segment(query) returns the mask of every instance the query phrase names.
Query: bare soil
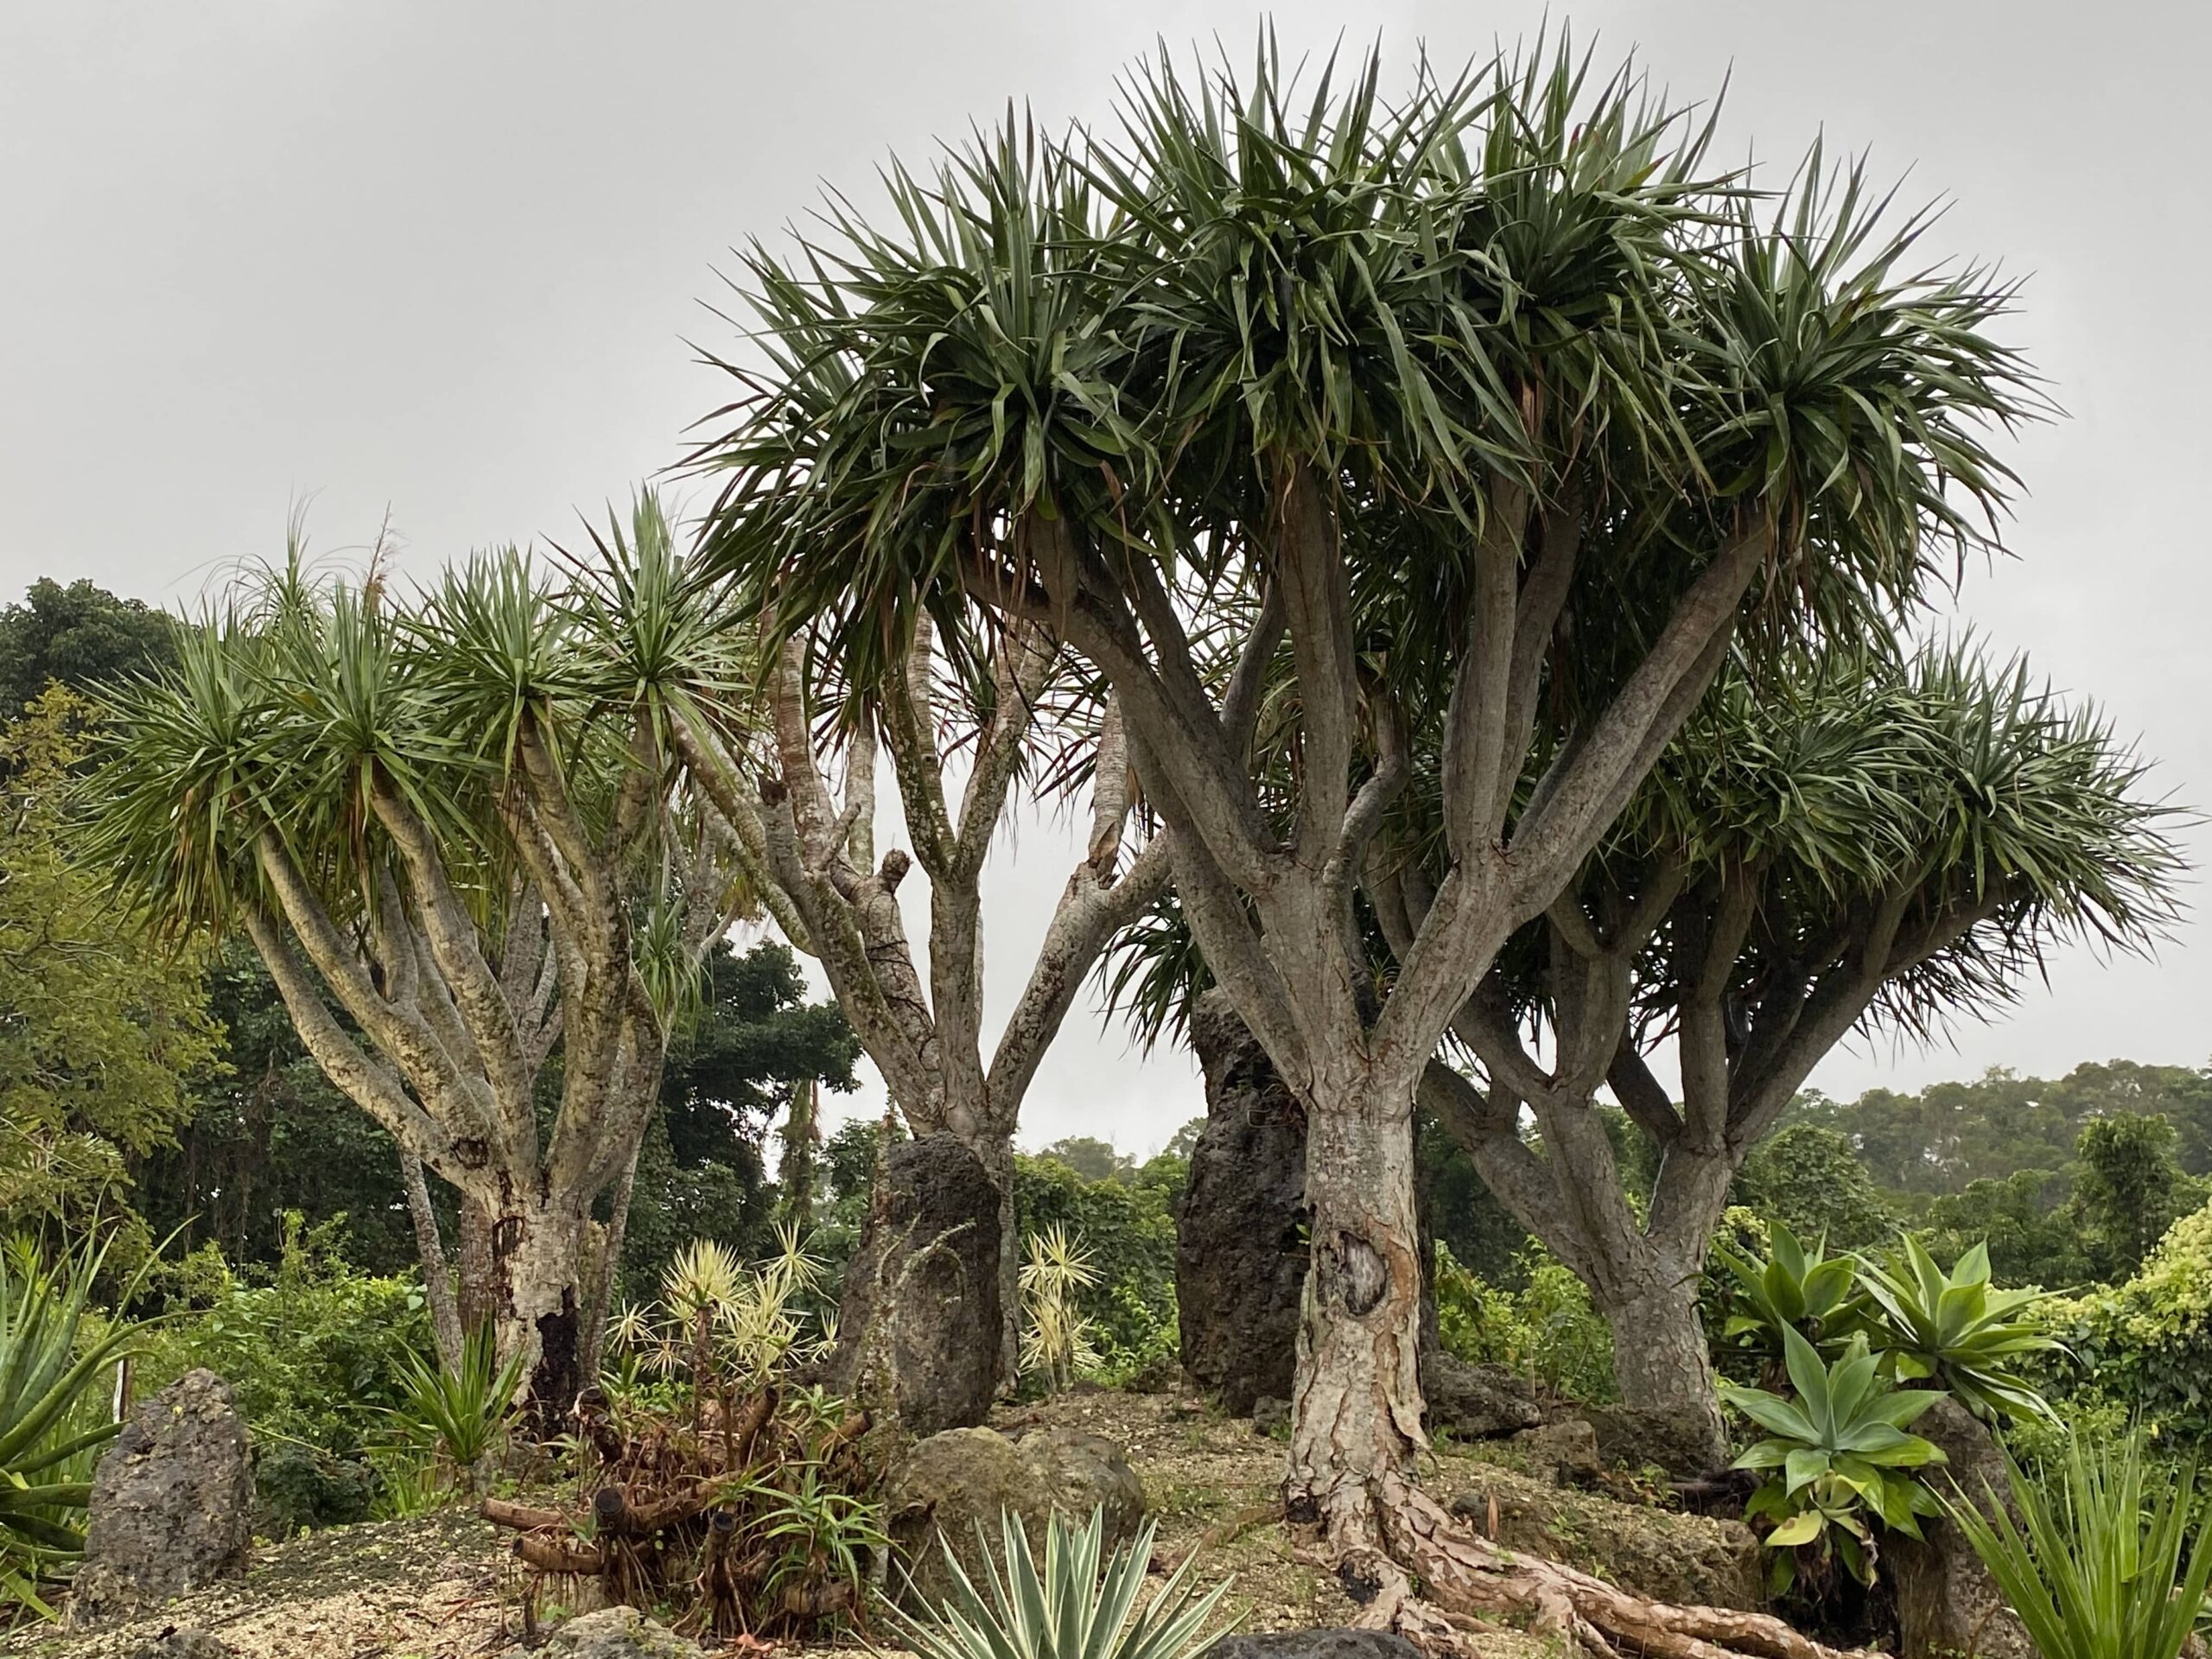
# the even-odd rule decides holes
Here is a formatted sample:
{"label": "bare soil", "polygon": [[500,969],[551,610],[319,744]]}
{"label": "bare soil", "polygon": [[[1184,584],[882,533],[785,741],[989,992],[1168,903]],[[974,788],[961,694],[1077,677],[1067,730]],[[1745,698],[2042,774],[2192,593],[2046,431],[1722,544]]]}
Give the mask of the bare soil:
{"label": "bare soil", "polygon": [[[43,1627],[0,1636],[0,1654],[41,1659],[133,1659],[168,1628],[197,1627],[219,1637],[244,1659],[482,1659],[523,1637],[525,1598],[533,1596],[540,1629],[579,1609],[576,1585],[532,1581],[505,1549],[507,1536],[458,1508],[420,1518],[335,1529],[262,1548],[246,1580],[173,1604],[158,1616],[107,1633],[72,1636]],[[1311,1628],[1349,1624],[1359,1611],[1330,1573],[1313,1563],[1309,1540],[1281,1522],[1274,1501],[1284,1447],[1192,1396],[1078,1390],[1036,1405],[1002,1408],[993,1425],[1014,1434],[1036,1427],[1066,1427],[1101,1433],[1127,1446],[1159,1522],[1156,1565],[1166,1566],[1197,1551],[1201,1581],[1233,1580],[1224,1610],[1245,1630]],[[1598,1493],[1561,1491],[1521,1471],[1512,1446],[1440,1447],[1422,1484],[1446,1503],[1472,1492],[1477,1526],[1497,1525],[1499,1539],[1611,1575],[1649,1594],[1726,1599],[1733,1537],[1716,1523]],[[1510,1631],[1481,1638],[1496,1659],[1543,1659],[1556,1645]],[[1680,1573],[1681,1583],[1649,1582]]]}

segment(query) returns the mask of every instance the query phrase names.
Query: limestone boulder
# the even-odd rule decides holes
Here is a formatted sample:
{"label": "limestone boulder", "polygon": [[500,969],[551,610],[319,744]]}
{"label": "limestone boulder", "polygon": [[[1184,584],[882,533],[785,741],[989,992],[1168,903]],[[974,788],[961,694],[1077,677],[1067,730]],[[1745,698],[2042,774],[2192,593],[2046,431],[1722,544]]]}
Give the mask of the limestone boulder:
{"label": "limestone boulder", "polygon": [[1637,1471],[1650,1465],[1680,1479],[1691,1480],[1715,1473],[1703,1427],[1693,1417],[1662,1408],[1643,1408],[1615,1404],[1575,1408],[1595,1429],[1603,1459],[1607,1465]]}
{"label": "limestone boulder", "polygon": [[1302,1109],[1260,1046],[1219,993],[1209,993],[1192,1012],[1192,1036],[1205,1076],[1208,1118],[1191,1154],[1189,1179],[1178,1203],[1176,1279],[1181,1359],[1185,1370],[1235,1416],[1249,1415],[1259,1399],[1291,1397],[1300,1298],[1309,1256],[1304,1238],[1306,1127]]}
{"label": "limestone boulder", "polygon": [[1560,1485],[1586,1486],[1598,1483],[1605,1469],[1594,1427],[1584,1418],[1569,1417],[1522,1431],[1512,1437],[1512,1444],[1524,1453],[1530,1474]]}
{"label": "limestone boulder", "polygon": [[1001,1515],[1020,1516],[1033,1548],[1042,1550],[1051,1515],[1057,1511],[1080,1523],[1103,1511],[1104,1545],[1109,1549],[1133,1535],[1143,1520],[1147,1503],[1141,1481],[1116,1443],[1102,1436],[1063,1427],[1034,1430],[1017,1441],[988,1428],[973,1427],[942,1432],[916,1444],[892,1472],[887,1503],[891,1536],[911,1585],[910,1600],[931,1605],[951,1592],[951,1581],[939,1541],[950,1547],[972,1576],[981,1567],[978,1527],[994,1554],[1001,1548]]}
{"label": "limestone boulder", "polygon": [[1503,1365],[1470,1363],[1439,1348],[1427,1348],[1421,1357],[1421,1381],[1426,1408],[1425,1427],[1432,1438],[1444,1434],[1467,1441],[1502,1438],[1536,1427],[1546,1421],[1544,1402],[1534,1383]]}
{"label": "limestone boulder", "polygon": [[839,1307],[840,1344],[824,1367],[825,1380],[836,1390],[893,1414],[905,1432],[921,1438],[982,1422],[995,1393],[1001,1312],[1000,1294],[1000,1195],[979,1157],[950,1135],[938,1133],[887,1148],[871,1211],[845,1279]]}
{"label": "limestone boulder", "polygon": [[247,1433],[227,1384],[210,1370],[194,1370],[143,1403],[99,1460],[89,1506],[84,1560],[75,1578],[69,1613],[73,1629],[98,1629],[223,1580],[244,1578],[251,1557],[255,1494]]}
{"label": "limestone boulder", "polygon": [[1764,1604],[1760,1545],[1744,1523],[1666,1510],[1550,1483],[1501,1468],[1478,1468],[1451,1508],[1478,1531],[1513,1550],[1563,1562],[1604,1577],[1643,1597],[1664,1602],[1752,1610]]}

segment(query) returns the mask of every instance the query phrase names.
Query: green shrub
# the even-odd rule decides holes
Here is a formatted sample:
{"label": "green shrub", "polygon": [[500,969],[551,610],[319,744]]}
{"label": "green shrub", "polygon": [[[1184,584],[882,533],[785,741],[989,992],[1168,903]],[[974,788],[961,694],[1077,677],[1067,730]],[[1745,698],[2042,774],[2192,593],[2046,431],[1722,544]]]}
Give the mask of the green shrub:
{"label": "green shrub", "polygon": [[1840,1352],[1851,1335],[1863,1328],[1869,1305],[1859,1282],[1860,1263],[1848,1253],[1828,1255],[1824,1239],[1808,1250],[1788,1225],[1777,1220],[1768,1228],[1764,1256],[1726,1234],[1713,1243],[1713,1253],[1720,1270],[1733,1281],[1727,1313],[1721,1332],[1722,1344],[1762,1361],[1769,1386],[1779,1386],[1787,1351],[1786,1337],[1794,1332],[1826,1356]]}
{"label": "green shrub", "polygon": [[283,1443],[264,1450],[256,1458],[255,1479],[257,1496],[256,1529],[265,1536],[283,1540],[300,1533],[365,1522],[378,1512],[384,1484],[374,1465],[364,1459],[342,1458],[317,1447]]}
{"label": "green shrub", "polygon": [[1436,1245],[1434,1284],[1439,1339],[1446,1351],[1471,1363],[1502,1364],[1528,1375],[1571,1398],[1599,1403],[1617,1397],[1610,1327],[1594,1306],[1586,1285],[1536,1243],[1525,1246],[1516,1264],[1523,1283],[1516,1291],[1490,1283],[1460,1264],[1440,1239]]}
{"label": "green shrub", "polygon": [[1763,1541],[1774,1553],[1772,1582],[1777,1593],[1793,1587],[1802,1558],[1823,1573],[1833,1558],[1864,1585],[1872,1582],[1877,1530],[1885,1527],[1919,1537],[1918,1516],[1941,1512],[1935,1498],[1907,1471],[1942,1459],[1938,1447],[1906,1430],[1942,1397],[1939,1391],[1897,1389],[1880,1375],[1879,1362],[1858,1336],[1839,1360],[1828,1363],[1799,1331],[1785,1325],[1781,1335],[1792,1397],[1722,1382],[1723,1399],[1768,1433],[1736,1460],[1736,1467],[1768,1472],[1769,1478],[1746,1505],[1745,1519],[1770,1522]]}
{"label": "green shrub", "polygon": [[1071,1309],[1084,1319],[1102,1368],[1128,1369],[1135,1357],[1157,1347],[1162,1330],[1173,1330],[1176,1318],[1173,1282],[1176,1238],[1173,1209],[1185,1161],[1167,1155],[1154,1159],[1129,1179],[1090,1180],[1056,1157],[1018,1155],[1015,1160],[1015,1204],[1018,1226],[1024,1236],[1043,1235],[1057,1224],[1081,1242],[1095,1272],[1094,1281],[1071,1290]]}
{"label": "green shrub", "polygon": [[1869,1331],[1888,1374],[1901,1381],[1930,1380],[1980,1417],[1993,1423],[2002,1418],[2052,1417],[2054,1412],[2022,1369],[2035,1356],[2056,1350],[2057,1343],[2037,1325],[2032,1309],[2048,1297],[2037,1290],[1999,1290],[1991,1286],[1988,1252],[1979,1244],[1967,1252],[1947,1275],[1916,1239],[1907,1236],[1885,1264],[1866,1263],[1861,1276],[1872,1304]]}
{"label": "green shrub", "polygon": [[387,1412],[403,1402],[408,1359],[432,1344],[423,1287],[413,1279],[371,1277],[346,1262],[334,1228],[305,1229],[296,1217],[287,1219],[281,1263],[268,1283],[253,1283],[232,1272],[213,1243],[194,1251],[168,1276],[169,1317],[146,1332],[137,1375],[141,1394],[156,1390],[192,1368],[204,1366],[226,1379],[264,1452],[289,1441],[350,1457],[385,1429]]}
{"label": "green shrub", "polygon": [[2120,1286],[2096,1290],[2077,1300],[2053,1304],[2044,1312],[2045,1326],[2072,1351],[2075,1365],[2059,1368],[2054,1383],[2074,1392],[2069,1412],[2115,1405],[2140,1417],[2148,1431],[2162,1439],[2199,1446],[2212,1440],[2212,1205],[2176,1223],[2134,1277]]}

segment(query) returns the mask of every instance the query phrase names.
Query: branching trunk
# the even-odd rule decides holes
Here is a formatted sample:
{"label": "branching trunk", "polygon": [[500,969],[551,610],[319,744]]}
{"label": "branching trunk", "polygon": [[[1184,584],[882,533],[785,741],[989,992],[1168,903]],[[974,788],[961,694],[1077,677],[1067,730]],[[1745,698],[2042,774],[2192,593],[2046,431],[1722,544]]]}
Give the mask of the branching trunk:
{"label": "branching trunk", "polygon": [[[1461,654],[1453,667],[1440,756],[1446,868],[1433,884],[1401,881],[1390,904],[1372,900],[1397,961],[1386,991],[1376,984],[1355,904],[1376,840],[1411,778],[1408,710],[1368,676],[1354,622],[1335,480],[1292,455],[1277,455],[1252,559],[1264,591],[1236,662],[1217,688],[1201,668],[1182,607],[1151,560],[1115,556],[1065,518],[1036,512],[1020,522],[1011,547],[976,550],[963,575],[970,595],[1013,620],[1054,622],[1106,678],[1128,729],[1132,766],[1171,831],[1179,899],[1211,972],[1308,1111],[1308,1201],[1313,1207],[1313,1266],[1305,1299],[1286,1499],[1323,1521],[1332,1553],[1348,1581],[1402,1585],[1412,1541],[1394,1518],[1422,1431],[1417,1364],[1421,1270],[1413,1179],[1411,1108],[1426,1067],[1504,943],[1564,887],[1719,669],[1741,598],[1776,545],[1770,525],[1750,518],[1688,586],[1609,704],[1565,744],[1516,817],[1516,791],[1584,526],[1573,490],[1547,508],[1515,477],[1497,479],[1477,537]],[[1251,744],[1284,633],[1294,660],[1298,707],[1287,813],[1261,791]]]}
{"label": "branching trunk", "polygon": [[[702,723],[680,727],[677,734],[687,766],[728,826],[748,874],[791,944],[817,958],[838,1003],[913,1134],[950,1132],[980,1158],[1001,1193],[1001,1382],[1013,1384],[1019,1352],[1019,1238],[1014,1224],[1012,1141],[1027,1087],[1090,968],[1114,934],[1163,892],[1168,870],[1164,837],[1123,865],[1123,835],[1135,804],[1119,714],[1109,706],[1097,732],[1091,835],[1083,860],[1071,875],[1013,1015],[986,1061],[981,1028],[983,983],[981,874],[1001,823],[1059,646],[1042,626],[1009,628],[999,641],[988,711],[976,713],[969,776],[956,808],[950,796],[931,632],[921,630],[901,674],[882,690],[873,728],[851,738],[839,784],[820,751],[798,645],[786,647],[774,686],[774,772],[763,778]],[[880,739],[904,805],[913,853],[875,849],[876,741]],[[915,863],[931,884],[925,954],[909,939],[897,893]]]}
{"label": "branching trunk", "polygon": [[420,1158],[403,1148],[400,1154],[403,1179],[424,1279],[425,1291],[436,1350],[443,1364],[457,1369],[462,1355],[462,1325],[454,1287]]}

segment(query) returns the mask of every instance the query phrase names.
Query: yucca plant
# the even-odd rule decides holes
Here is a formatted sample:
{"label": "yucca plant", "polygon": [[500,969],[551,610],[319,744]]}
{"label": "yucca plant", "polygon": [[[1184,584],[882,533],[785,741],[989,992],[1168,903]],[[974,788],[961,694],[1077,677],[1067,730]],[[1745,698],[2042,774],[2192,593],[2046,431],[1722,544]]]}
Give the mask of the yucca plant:
{"label": "yucca plant", "polygon": [[1823,1239],[1807,1250],[1789,1228],[1777,1220],[1770,1228],[1768,1254],[1764,1259],[1724,1238],[1714,1244],[1714,1255],[1736,1282],[1732,1310],[1723,1327],[1723,1339],[1761,1357],[1767,1362],[1769,1383],[1779,1385],[1784,1374],[1787,1349],[1784,1332],[1796,1332],[1818,1350],[1832,1355],[1841,1351],[1851,1335],[1862,1328],[1868,1301],[1859,1286],[1859,1263],[1851,1254],[1827,1255]]}
{"label": "yucca plant", "polygon": [[1103,1562],[1103,1510],[1095,1510],[1088,1522],[1080,1526],[1056,1510],[1049,1521],[1043,1562],[1036,1561],[1022,1519],[1010,1511],[1002,1512],[1001,1552],[995,1560],[980,1522],[976,1530],[985,1586],[980,1590],[946,1540],[940,1539],[954,1589],[951,1597],[918,1618],[892,1608],[893,1625],[920,1659],[1185,1659],[1219,1633],[1208,1626],[1229,1583],[1200,1592],[1192,1580],[1193,1555],[1170,1574],[1139,1614],[1135,1606],[1148,1571],[1156,1526],[1150,1521]]}
{"label": "yucca plant", "polygon": [[2062,1465],[2031,1478],[2007,1456],[2007,1479],[2018,1521],[1986,1490],[1980,1505],[1961,1493],[1947,1500],[1946,1511],[1979,1554],[2044,1659],[2176,1659],[2201,1616],[2212,1570],[2212,1510],[2197,1487],[2194,1464],[2169,1477],[2151,1465],[2139,1430],[2117,1443],[2088,1447],[2077,1438],[2069,1443]]}
{"label": "yucca plant", "polygon": [[1770,1473],[1746,1506],[1746,1519],[1765,1519],[1774,1523],[1763,1541],[1775,1553],[1771,1584],[1777,1593],[1790,1587],[1798,1574],[1798,1550],[1811,1548],[1821,1567],[1835,1557],[1862,1583],[1872,1582],[1878,1524],[1918,1537],[1920,1516],[1941,1512],[1935,1498],[1906,1471],[1943,1460],[1939,1447],[1905,1431],[1942,1396],[1934,1390],[1897,1390],[1881,1375],[1879,1360],[1855,1337],[1841,1359],[1829,1364],[1794,1326],[1783,1326],[1782,1338],[1794,1400],[1762,1389],[1721,1383],[1723,1397],[1768,1433],[1737,1459],[1736,1467]]}
{"label": "yucca plant", "polygon": [[409,1434],[429,1440],[453,1465],[458,1477],[474,1485],[486,1472],[485,1459],[503,1434],[524,1377],[524,1351],[518,1349],[501,1363],[498,1354],[496,1329],[488,1322],[465,1338],[459,1364],[448,1368],[410,1353],[401,1363],[402,1402],[392,1413]]}
{"label": "yucca plant", "polygon": [[1870,1322],[1872,1344],[1899,1381],[1931,1379],[1976,1414],[1993,1422],[2003,1417],[2034,1417],[2056,1423],[2056,1414],[2016,1366],[2026,1356],[2056,1351],[2063,1345],[2024,1314],[2049,1294],[2035,1290],[2002,1290],[1992,1287],[1986,1245],[1976,1244],[1946,1274],[1918,1240],[1907,1235],[1885,1264],[1865,1263],[1862,1281],[1877,1313]]}
{"label": "yucca plant", "polygon": [[[87,1329],[89,1293],[105,1263],[105,1245],[90,1239],[48,1263],[29,1238],[17,1237],[0,1251],[0,1607],[14,1603],[50,1618],[50,1611],[37,1592],[38,1581],[78,1559],[84,1541],[82,1522],[98,1450],[120,1431],[104,1391],[112,1366],[128,1351],[137,1328],[119,1319],[98,1330]],[[134,1300],[148,1268],[143,1265],[122,1288],[118,1306]]]}
{"label": "yucca plant", "polygon": [[1097,1283],[1097,1273],[1088,1254],[1059,1222],[1028,1236],[1026,1259],[1018,1276],[1024,1318],[1020,1363],[1024,1372],[1042,1376],[1048,1389],[1057,1392],[1071,1385],[1078,1374],[1097,1363],[1089,1322],[1075,1304],[1076,1293]]}

